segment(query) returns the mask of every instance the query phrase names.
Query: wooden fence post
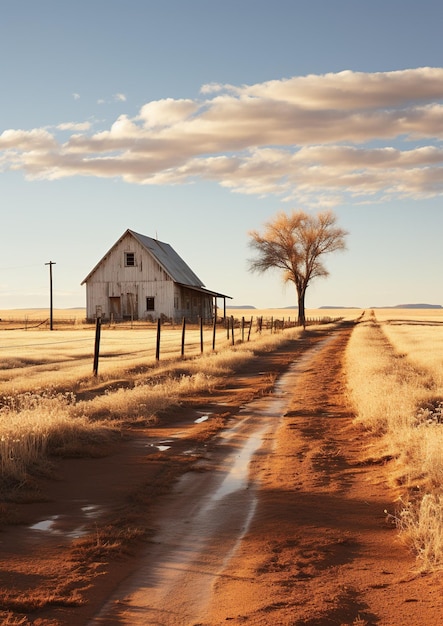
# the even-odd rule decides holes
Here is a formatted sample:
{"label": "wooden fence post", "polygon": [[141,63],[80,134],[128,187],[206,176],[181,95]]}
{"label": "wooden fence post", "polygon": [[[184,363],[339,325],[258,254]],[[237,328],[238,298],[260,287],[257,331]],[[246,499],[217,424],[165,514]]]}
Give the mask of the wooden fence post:
{"label": "wooden fence post", "polygon": [[244,340],[244,333],[245,323],[245,319],[246,318],[242,317],[241,324],[241,341],[243,344]]}
{"label": "wooden fence post", "polygon": [[203,317],[200,317],[200,350],[202,354],[204,350],[203,337]]}
{"label": "wooden fence post", "polygon": [[213,333],[212,346],[212,350],[215,351],[216,343],[216,329],[217,321],[216,316],[214,316],[213,323]]}
{"label": "wooden fence post", "polygon": [[231,316],[231,337],[232,345],[234,345],[234,318],[235,317]]}
{"label": "wooden fence post", "polygon": [[97,317],[96,322],[95,341],[94,352],[93,373],[96,377],[98,373],[99,353],[100,347],[101,325],[101,317]]}
{"label": "wooden fence post", "polygon": [[184,356],[185,342],[185,335],[186,323],[186,319],[187,318],[183,317],[182,328],[181,348],[181,354],[182,358]]}
{"label": "wooden fence post", "polygon": [[251,317],[248,333],[247,341],[249,342],[251,333],[251,331],[253,323],[253,316],[251,316]]}
{"label": "wooden fence post", "polygon": [[158,361],[160,357],[160,347],[161,327],[161,320],[162,319],[158,318],[157,325],[157,332],[156,351],[156,360]]}

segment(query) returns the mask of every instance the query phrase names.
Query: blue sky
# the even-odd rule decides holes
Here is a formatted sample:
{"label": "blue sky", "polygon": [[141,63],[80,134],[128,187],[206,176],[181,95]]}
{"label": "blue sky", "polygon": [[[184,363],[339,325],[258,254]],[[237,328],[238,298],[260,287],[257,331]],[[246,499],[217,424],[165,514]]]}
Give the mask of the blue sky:
{"label": "blue sky", "polygon": [[348,230],[348,250],[328,257],[329,278],[312,283],[305,300],[308,308],[330,305],[368,307],[422,302],[442,304],[443,230],[443,54],[441,44],[443,5],[439,0],[271,0],[80,0],[70,3],[53,0],[3,0],[0,45],[1,72],[0,145],[0,309],[49,306],[48,260],[54,261],[54,307],[85,306],[84,277],[127,228],[170,243],[209,288],[233,296],[233,304],[263,308],[295,305],[295,288],[283,285],[279,274],[258,275],[247,272],[249,230],[259,230],[279,211],[332,209],[340,226]]}

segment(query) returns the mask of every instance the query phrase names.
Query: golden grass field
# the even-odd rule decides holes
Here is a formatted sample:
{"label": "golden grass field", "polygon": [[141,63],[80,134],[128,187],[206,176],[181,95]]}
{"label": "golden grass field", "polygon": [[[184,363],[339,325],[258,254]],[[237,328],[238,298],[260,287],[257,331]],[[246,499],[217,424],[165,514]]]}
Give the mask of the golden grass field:
{"label": "golden grass field", "polygon": [[[59,389],[89,377],[92,372],[95,340],[95,325],[85,323],[85,309],[54,310],[54,330],[50,331],[47,322],[47,311],[35,309],[27,311],[20,310],[0,311],[0,393],[20,392],[46,385]],[[121,324],[103,324],[101,331],[99,371],[102,377],[116,376],[119,370],[152,366],[155,362],[157,338],[157,325],[140,321]],[[263,316],[264,320],[276,319],[295,322],[297,312],[282,309],[256,310],[230,310],[228,316],[233,315],[238,321],[245,317],[245,328],[244,333],[238,325],[233,333],[235,342],[248,339],[248,325],[253,317],[253,325],[250,338],[255,338],[257,318]],[[162,330],[160,345],[160,360],[179,358],[181,354],[182,326],[165,325]],[[195,325],[188,325],[185,338],[185,357],[196,356],[201,352],[200,329]],[[216,349],[220,350],[230,345],[231,341],[222,325],[218,325],[216,332]],[[308,311],[308,318],[316,319],[341,316],[339,311]],[[203,337],[204,351],[212,351],[213,332],[210,326],[204,329]],[[347,315],[355,316],[356,312],[345,311]],[[262,332],[268,332],[265,324]]]}

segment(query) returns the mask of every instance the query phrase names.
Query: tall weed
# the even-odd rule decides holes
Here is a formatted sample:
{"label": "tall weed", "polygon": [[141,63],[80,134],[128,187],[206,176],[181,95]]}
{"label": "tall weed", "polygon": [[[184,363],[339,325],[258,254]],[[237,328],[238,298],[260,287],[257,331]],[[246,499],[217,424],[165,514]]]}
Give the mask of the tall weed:
{"label": "tall weed", "polygon": [[[388,340],[381,326],[373,319],[361,323],[355,328],[347,347],[346,366],[349,393],[356,412],[356,421],[378,437],[373,439],[372,454],[386,455],[395,459],[392,480],[402,492],[401,502],[406,502],[398,514],[394,517],[403,536],[415,548],[422,571],[443,568],[443,400],[443,391],[439,375],[435,376],[432,367],[418,367],[418,361],[406,352],[399,353]],[[403,341],[401,345],[403,349],[416,343]]]}
{"label": "tall weed", "polygon": [[427,493],[419,500],[412,500],[405,504],[396,518],[397,525],[406,541],[413,549],[418,556],[420,571],[437,570],[443,568],[443,494]]}
{"label": "tall weed", "polygon": [[2,477],[14,481],[21,481],[25,479],[29,468],[37,465],[49,452],[53,453],[63,448],[73,448],[73,442],[78,442],[88,434],[89,439],[100,430],[104,432],[103,425],[91,423],[85,416],[75,416],[73,410],[75,403],[75,396],[71,393],[53,393],[45,391],[40,394],[34,392],[21,394],[5,398],[0,409],[0,465]]}

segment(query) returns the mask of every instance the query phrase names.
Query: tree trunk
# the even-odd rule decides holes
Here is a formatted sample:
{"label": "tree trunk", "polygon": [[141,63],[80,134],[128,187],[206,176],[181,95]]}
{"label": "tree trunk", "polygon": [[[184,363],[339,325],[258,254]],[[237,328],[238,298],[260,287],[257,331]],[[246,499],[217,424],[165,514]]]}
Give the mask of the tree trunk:
{"label": "tree trunk", "polygon": [[305,290],[301,289],[303,290],[298,291],[298,324],[303,326],[304,330],[306,328],[305,307]]}

